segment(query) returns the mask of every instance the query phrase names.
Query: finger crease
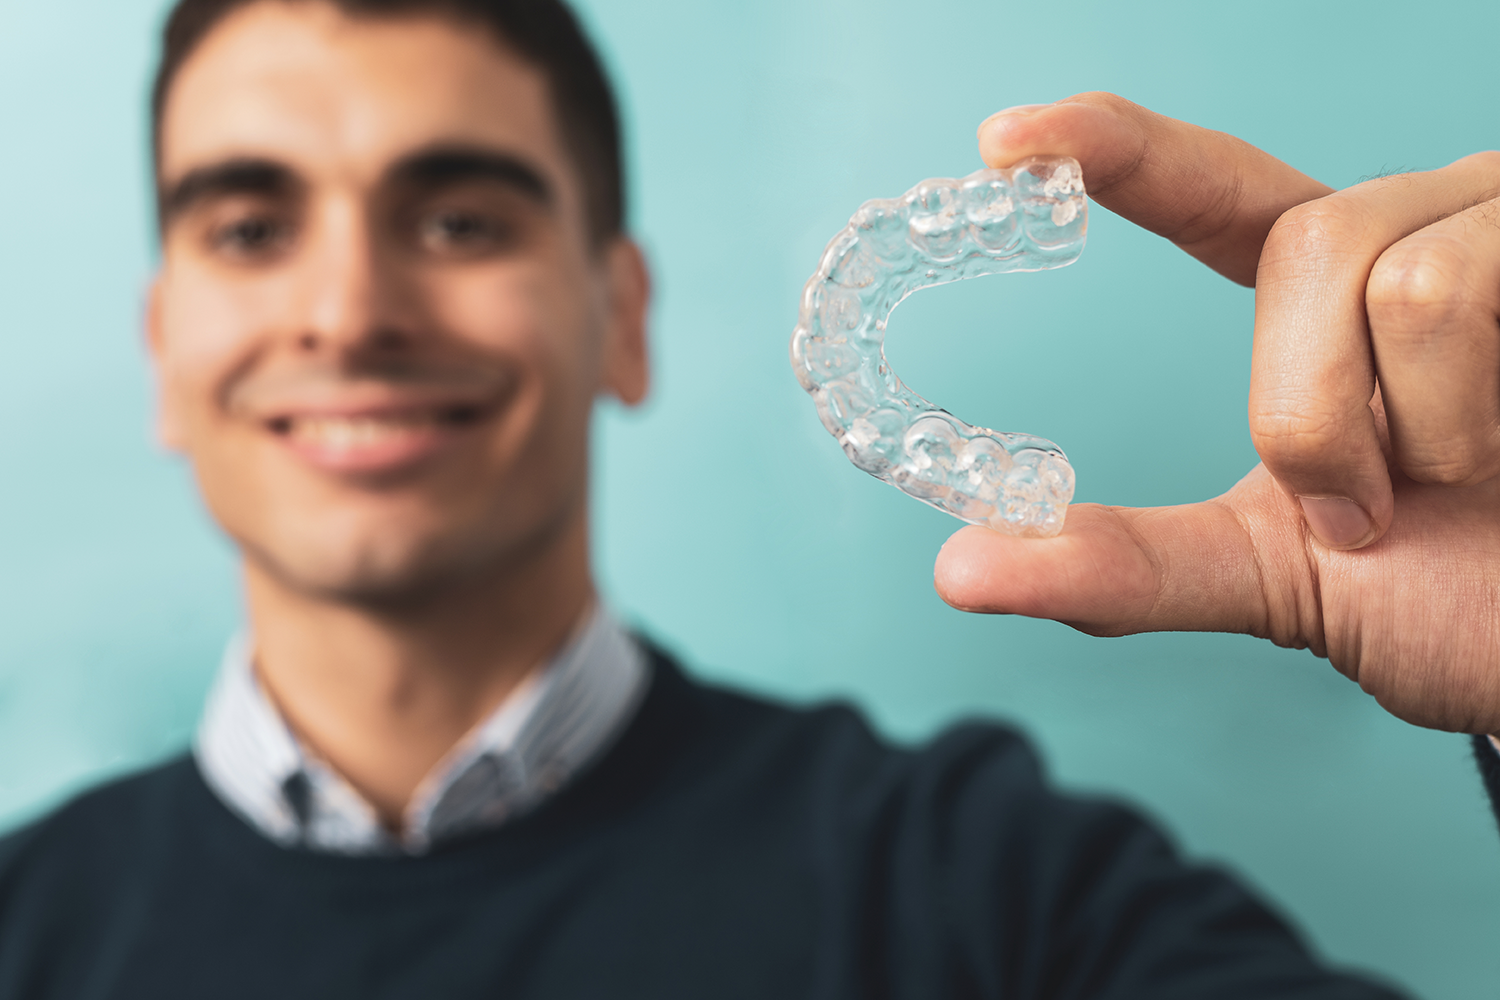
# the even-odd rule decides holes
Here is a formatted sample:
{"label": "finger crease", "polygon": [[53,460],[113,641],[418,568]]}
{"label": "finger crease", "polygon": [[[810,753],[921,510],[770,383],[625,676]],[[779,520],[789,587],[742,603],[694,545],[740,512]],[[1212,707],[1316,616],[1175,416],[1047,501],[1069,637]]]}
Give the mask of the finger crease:
{"label": "finger crease", "polygon": [[1167,589],[1166,580],[1168,573],[1166,565],[1158,556],[1154,547],[1148,544],[1136,529],[1134,524],[1129,518],[1122,516],[1122,512],[1130,508],[1110,507],[1111,512],[1114,513],[1125,532],[1150,565],[1157,584],[1148,610],[1144,620],[1149,621],[1155,620],[1161,601]]}
{"label": "finger crease", "polygon": [[[1309,637],[1309,647],[1315,654],[1327,658],[1331,657],[1327,645],[1322,595],[1321,568],[1316,553],[1314,536],[1304,519],[1297,524],[1302,540],[1302,550],[1306,564],[1312,602],[1312,622],[1303,624],[1298,629],[1299,634]],[[1351,679],[1358,682],[1358,651],[1356,647],[1348,665],[1335,665]]]}
{"label": "finger crease", "polygon": [[1267,586],[1264,570],[1258,557],[1254,532],[1238,510],[1231,504],[1219,504],[1230,513],[1240,531],[1251,556],[1250,560],[1255,572],[1256,587],[1260,595],[1259,621],[1253,634],[1261,638],[1271,638],[1271,596]]}
{"label": "finger crease", "polygon": [[1133,158],[1127,165],[1113,173],[1098,188],[1089,188],[1086,181],[1085,184],[1088,195],[1097,201],[1102,197],[1106,197],[1131,179],[1139,170],[1146,159],[1151,145],[1149,137],[1142,133],[1140,144]]}
{"label": "finger crease", "polygon": [[[1212,203],[1186,220],[1171,233],[1164,235],[1180,248],[1186,249],[1216,238],[1229,229],[1236,217],[1235,210],[1243,200],[1244,186],[1244,177],[1237,169],[1232,180],[1222,188]],[[1178,239],[1180,235],[1194,229],[1209,219],[1213,220],[1201,234],[1196,234],[1190,239]]]}

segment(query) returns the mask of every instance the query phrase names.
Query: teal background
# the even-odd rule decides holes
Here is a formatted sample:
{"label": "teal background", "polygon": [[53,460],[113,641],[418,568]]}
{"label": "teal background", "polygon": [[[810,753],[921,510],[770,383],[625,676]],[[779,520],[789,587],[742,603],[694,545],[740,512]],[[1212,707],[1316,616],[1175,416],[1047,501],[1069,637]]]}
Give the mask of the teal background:
{"label": "teal background", "polygon": [[[1262,2],[1254,5],[1078,3],[1052,8],[1007,0],[718,0],[594,0],[584,5],[617,73],[630,129],[634,221],[657,267],[656,391],[643,410],[601,415],[596,514],[601,578],[615,606],[714,676],[796,698],[854,698],[896,737],[919,738],[960,715],[1016,719],[1035,735],[1064,785],[1133,799],[1169,824],[1189,852],[1239,870],[1295,915],[1324,954],[1376,970],[1425,997],[1468,1000],[1500,989],[1500,850],[1462,739],[1403,726],[1313,656],[1238,637],[1173,634],[1098,641],[1049,622],[964,616],[943,606],[930,587],[932,557],[957,523],[852,469],[820,425],[785,360],[799,292],[824,244],[862,200],[977,167],[973,128],[997,108],[1105,88],[1177,117],[1237,134],[1338,187],[1390,169],[1434,167],[1496,142],[1494,53],[1500,10],[1493,2]],[[140,347],[138,313],[152,261],[143,106],[162,3],[154,0],[0,0],[0,807],[0,824],[13,825],[85,785],[183,747],[238,606],[232,556],[199,509],[186,471],[150,443],[150,379]],[[917,296],[896,314],[889,355],[907,383],[972,422],[1044,434],[1068,448],[1083,499],[1155,506],[1221,493],[1254,463],[1244,420],[1253,296],[1096,207],[1088,251],[1067,271],[991,278]]]}

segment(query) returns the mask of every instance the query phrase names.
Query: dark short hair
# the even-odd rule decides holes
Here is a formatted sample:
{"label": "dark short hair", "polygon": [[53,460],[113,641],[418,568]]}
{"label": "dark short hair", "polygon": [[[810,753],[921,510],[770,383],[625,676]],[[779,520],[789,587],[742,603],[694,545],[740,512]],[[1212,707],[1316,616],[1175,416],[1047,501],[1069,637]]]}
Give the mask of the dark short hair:
{"label": "dark short hair", "polygon": [[[599,57],[571,10],[560,0],[318,0],[354,17],[430,13],[480,24],[542,73],[547,83],[561,135],[582,181],[591,235],[599,244],[623,231],[625,209],[620,127],[614,94]],[[168,93],[181,66],[216,25],[235,10],[261,0],[179,0],[165,24],[160,60],[151,95],[152,149],[159,165],[162,115]],[[280,0],[284,2],[315,2],[311,0]]]}

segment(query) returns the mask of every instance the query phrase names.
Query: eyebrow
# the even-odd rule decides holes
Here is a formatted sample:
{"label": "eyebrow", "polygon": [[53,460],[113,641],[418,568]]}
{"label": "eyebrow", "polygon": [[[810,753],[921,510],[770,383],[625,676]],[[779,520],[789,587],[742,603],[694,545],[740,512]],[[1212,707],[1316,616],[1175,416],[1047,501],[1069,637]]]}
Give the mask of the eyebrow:
{"label": "eyebrow", "polygon": [[513,189],[542,206],[551,206],[554,197],[552,187],[539,170],[519,157],[482,148],[462,146],[442,146],[421,151],[402,159],[391,168],[388,175],[393,181],[425,188],[439,188],[477,180],[497,182]]}
{"label": "eyebrow", "polygon": [[[417,152],[397,162],[387,173],[394,181],[426,188],[439,188],[475,180],[487,180],[502,183],[545,207],[553,203],[553,190],[540,171],[517,156],[474,147],[443,146]],[[288,166],[269,159],[243,157],[226,160],[192,169],[175,182],[162,187],[158,199],[160,228],[165,229],[173,220],[209,198],[241,194],[276,196],[294,192],[305,186]]]}
{"label": "eyebrow", "polygon": [[270,160],[254,158],[234,158],[193,169],[171,184],[163,187],[159,195],[159,216],[161,225],[164,229],[170,222],[203,201],[213,197],[240,194],[265,195],[282,195],[298,190],[302,185],[292,171],[284,165]]}

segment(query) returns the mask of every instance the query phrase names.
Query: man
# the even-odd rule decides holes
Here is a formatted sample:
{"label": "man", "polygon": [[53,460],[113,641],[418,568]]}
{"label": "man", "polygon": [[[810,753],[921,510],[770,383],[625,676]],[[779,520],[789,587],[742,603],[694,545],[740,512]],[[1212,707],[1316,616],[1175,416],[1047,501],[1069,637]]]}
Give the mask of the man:
{"label": "man", "polygon": [[[622,227],[617,131],[607,85],[570,16],[552,0],[184,0],[170,22],[154,107],[163,255],[147,322],[161,387],[161,435],[190,458],[211,511],[243,552],[250,630],[229,652],[192,756],[94,791],[0,844],[0,997],[647,997],[1382,998],[1388,990],[1319,968],[1277,918],[1224,875],[1184,865],[1148,826],[1125,810],[1051,794],[1019,737],[995,726],[958,729],[916,753],[885,747],[847,710],[793,711],[699,684],[599,608],[590,576],[585,506],[589,410],[600,392],[633,404],[646,393],[647,269]],[[1138,512],[1079,507],[1059,540],[1031,543],[965,530],[939,557],[939,588],[960,607],[1055,616],[1096,632],[1229,627],[1316,647],[1412,720],[1469,732],[1500,731],[1491,595],[1497,574],[1495,388],[1471,370],[1493,343],[1500,242],[1480,209],[1500,192],[1500,165],[1481,157],[1406,182],[1334,194],[1252,148],[1099,95],[996,117],[980,131],[985,157],[999,164],[1038,150],[1078,154],[1095,197],[1258,290],[1255,430],[1268,464],[1223,498],[1194,508]],[[1397,603],[1441,569],[1445,583],[1410,614]]]}

